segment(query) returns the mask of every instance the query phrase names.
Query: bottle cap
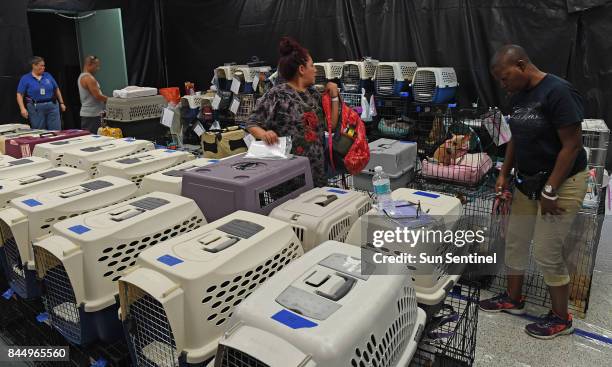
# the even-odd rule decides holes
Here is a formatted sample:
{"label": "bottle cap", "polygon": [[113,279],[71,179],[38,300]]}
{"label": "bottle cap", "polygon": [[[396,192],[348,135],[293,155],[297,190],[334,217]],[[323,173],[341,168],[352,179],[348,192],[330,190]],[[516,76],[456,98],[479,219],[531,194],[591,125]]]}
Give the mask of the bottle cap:
{"label": "bottle cap", "polygon": [[375,168],[375,172],[382,172],[383,170],[384,169],[380,166],[376,166]]}

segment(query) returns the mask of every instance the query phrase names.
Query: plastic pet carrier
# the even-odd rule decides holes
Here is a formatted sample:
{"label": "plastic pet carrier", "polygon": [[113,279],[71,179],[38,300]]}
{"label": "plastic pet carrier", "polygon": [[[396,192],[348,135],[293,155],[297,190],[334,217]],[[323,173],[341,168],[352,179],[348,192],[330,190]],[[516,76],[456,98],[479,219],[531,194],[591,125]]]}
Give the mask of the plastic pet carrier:
{"label": "plastic pet carrier", "polygon": [[140,193],[143,194],[149,193],[155,191],[160,191],[178,195],[180,195],[183,176],[185,172],[212,164],[220,161],[216,159],[198,158],[176,166],[145,176],[140,187]]}
{"label": "plastic pet carrier", "polygon": [[254,73],[251,72],[250,68],[246,65],[237,65],[234,70],[232,78],[237,80],[240,84],[240,89],[239,87],[238,93],[253,93],[253,85]]}
{"label": "plastic pet carrier", "polygon": [[[392,191],[392,199],[396,201],[403,201],[420,206],[421,216],[429,216],[434,219],[423,225],[425,228],[445,230],[453,230],[459,226],[463,208],[461,202],[458,198],[432,192],[403,188]],[[419,303],[432,306],[440,304],[444,299],[448,292],[460,277],[461,273],[453,274],[448,274],[446,264],[440,264],[416,263],[409,266],[414,267],[412,277],[417,298]],[[362,227],[366,222],[363,216],[352,227],[345,242],[360,247],[365,246],[372,248],[371,244],[366,244],[367,239],[363,237],[366,230]],[[418,258],[420,253],[425,252],[425,246],[434,246],[434,244],[429,243],[417,245],[413,247],[408,246],[404,243],[398,244],[390,243],[391,248],[381,247],[382,252],[399,250],[404,253],[414,251],[414,255]],[[435,243],[435,255],[444,255],[448,252],[452,252],[458,255],[461,250],[452,243]],[[374,209],[366,215],[378,215],[378,210]],[[467,251],[467,245],[462,248]],[[420,223],[417,228],[422,228]]]}
{"label": "plastic pet carrier", "polygon": [[59,188],[79,183],[88,179],[87,173],[81,170],[69,167],[55,167],[44,170],[35,171],[29,175],[16,178],[0,179],[0,207],[6,206],[11,199],[21,196],[48,190],[50,189]]}
{"label": "plastic pet carrier", "polygon": [[345,240],[352,225],[359,217],[370,211],[372,204],[369,196],[361,192],[326,187],[313,189],[302,194],[298,197],[290,200],[276,207],[268,216],[290,223],[306,252],[328,240],[333,240],[341,242]]}
{"label": "plastic pet carrier", "polygon": [[53,167],[53,163],[47,159],[38,157],[27,157],[29,158],[13,159],[4,159],[0,161],[0,180],[7,179],[13,179],[31,175],[37,172]]}
{"label": "plastic pet carrier", "polygon": [[0,135],[10,134],[19,130],[30,129],[30,126],[25,124],[1,124],[0,127]]}
{"label": "plastic pet carrier", "polygon": [[56,141],[39,144],[35,146],[32,155],[35,156],[45,158],[53,162],[56,166],[61,164],[63,156],[65,152],[74,148],[82,148],[90,146],[95,146],[102,142],[112,140],[112,138],[99,135],[86,135],[84,136],[72,138]]}
{"label": "plastic pet carrier", "polygon": [[5,153],[16,158],[27,157],[31,156],[36,145],[49,142],[60,141],[65,139],[87,135],[90,135],[90,132],[86,130],[73,129],[69,130],[51,131],[39,134],[38,136],[24,136],[11,139],[5,141]]}
{"label": "plastic pet carrier", "polygon": [[40,296],[40,288],[36,280],[34,259],[31,243],[41,237],[51,232],[51,227],[57,222],[128,199],[136,194],[136,186],[132,182],[119,178],[109,176],[83,182],[83,183],[58,189],[44,187],[45,191],[20,197],[12,200],[6,208],[0,210],[0,226],[2,230],[2,242],[4,246],[0,250],[5,252],[8,265],[7,277],[12,288],[21,298],[34,298]]}
{"label": "plastic pet carrier", "polygon": [[356,93],[360,94],[363,88],[368,92],[373,92],[373,83],[372,78],[374,77],[378,63],[378,60],[377,60],[367,58],[361,61],[345,61],[342,70],[341,87],[343,92],[350,93]]}
{"label": "plastic pet carrier", "polygon": [[297,197],[302,193],[313,188],[313,184],[310,166],[308,158],[300,156],[293,156],[289,159],[271,160],[246,158],[242,155],[226,159],[216,164],[185,172],[182,185],[182,195],[194,199],[209,220],[216,220],[237,210],[245,210],[266,215],[273,209],[287,200]]}
{"label": "plastic pet carrier", "polygon": [[114,160],[101,163],[98,166],[98,175],[109,175],[126,178],[134,182],[139,186],[145,176],[180,164],[194,159],[195,157],[190,153],[183,151],[164,149],[153,150],[128,157],[120,158]]}
{"label": "plastic pet carrier", "polygon": [[85,170],[93,177],[98,175],[97,168],[100,163],[149,151],[154,149],[155,145],[149,141],[130,138],[124,138],[103,142],[97,145],[83,148],[75,148],[65,152],[62,161],[62,165],[68,166]]}
{"label": "plastic pet carrier", "polygon": [[37,275],[44,287],[43,296],[51,325],[69,341],[78,345],[84,345],[99,339],[110,342],[122,337],[122,326],[118,317],[117,286],[116,281],[136,264],[136,259],[142,251],[168,239],[197,228],[205,222],[201,212],[192,200],[171,194],[156,192],[56,223],[51,230],[53,234],[33,244]]}
{"label": "plastic pet carrier", "polygon": [[231,85],[233,79],[234,73],[238,65],[232,64],[225,64],[227,65],[220,66],[216,68],[214,73],[216,78],[217,88],[220,91],[230,91]]}
{"label": "plastic pet carrier", "polygon": [[235,114],[235,121],[239,123],[246,123],[252,112],[255,106],[255,99],[253,94],[241,94],[233,97],[238,100],[239,104],[238,108]]}
{"label": "plastic pet carrier", "polygon": [[414,178],[417,159],[417,143],[408,141],[401,141],[383,138],[369,143],[370,153],[370,159],[367,165],[361,173],[353,177],[353,183],[355,188],[367,191],[373,191],[372,182],[373,173],[376,166],[381,166],[383,170],[390,177],[391,190],[404,187]]}
{"label": "plastic pet carrier", "polygon": [[119,293],[122,318],[135,365],[143,367],[166,366],[202,366],[204,361],[213,357],[219,339],[224,332],[235,308],[263,283],[304,253],[289,224],[258,214],[239,211],[198,229],[145,251],[139,256],[135,270],[119,279]]}
{"label": "plastic pet carrier", "polygon": [[237,307],[219,344],[214,363],[214,367],[249,367],[258,366],[281,367],[316,366],[334,367],[357,366],[383,366],[394,367],[407,366],[414,354],[425,323],[425,313],[417,307],[417,301],[408,275],[362,275],[360,248],[333,241],[328,241],[299,258],[263,285]]}
{"label": "plastic pet carrier", "polygon": [[458,84],[457,77],[454,68],[418,68],[414,74],[412,81],[412,87],[415,101],[425,103],[442,104],[450,102],[454,100],[456,91]]}
{"label": "plastic pet carrier", "polygon": [[4,134],[0,135],[0,154],[6,154],[6,150],[8,142],[13,139],[21,137],[32,136],[40,136],[40,134],[48,133],[50,132],[46,130],[34,129],[27,129],[23,130],[19,130],[12,132],[8,132]]}
{"label": "plastic pet carrier", "polygon": [[324,89],[326,84],[331,81],[339,83],[342,77],[343,62],[322,62],[318,63],[314,63],[316,71],[315,80],[315,87],[319,90]]}
{"label": "plastic pet carrier", "polygon": [[403,92],[405,95],[411,95],[409,85],[417,68],[417,64],[414,62],[379,62],[374,76],[375,92],[378,95],[383,95],[390,96],[390,95],[401,96]]}
{"label": "plastic pet carrier", "polygon": [[167,101],[162,95],[155,95],[155,96],[128,98],[127,99],[110,97],[107,101],[106,106],[106,120],[126,122],[143,120],[156,118],[160,118],[162,113],[162,109],[167,106]]}
{"label": "plastic pet carrier", "polygon": [[2,154],[0,154],[0,166],[5,165],[3,164],[13,161],[17,159],[13,157],[8,155]]}

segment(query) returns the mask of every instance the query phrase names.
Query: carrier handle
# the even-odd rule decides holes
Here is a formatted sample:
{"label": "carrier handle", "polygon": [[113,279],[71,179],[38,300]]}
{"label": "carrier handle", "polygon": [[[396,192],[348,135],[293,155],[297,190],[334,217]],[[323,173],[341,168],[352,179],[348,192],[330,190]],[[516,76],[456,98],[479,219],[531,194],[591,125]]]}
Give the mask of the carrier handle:
{"label": "carrier handle", "polygon": [[41,137],[51,136],[55,136],[55,133],[51,132],[47,132],[39,134],[39,137],[43,138]]}
{"label": "carrier handle", "polygon": [[343,285],[332,295],[323,294],[319,291],[316,291],[317,294],[321,296],[329,299],[333,301],[337,301],[343,298],[351,290],[353,286],[356,282],[356,279],[349,277],[344,276],[338,273],[335,274],[345,280]]}
{"label": "carrier handle", "polygon": [[339,198],[338,197],[337,195],[327,195],[326,198],[326,200],[315,203],[320,206],[325,207]]}

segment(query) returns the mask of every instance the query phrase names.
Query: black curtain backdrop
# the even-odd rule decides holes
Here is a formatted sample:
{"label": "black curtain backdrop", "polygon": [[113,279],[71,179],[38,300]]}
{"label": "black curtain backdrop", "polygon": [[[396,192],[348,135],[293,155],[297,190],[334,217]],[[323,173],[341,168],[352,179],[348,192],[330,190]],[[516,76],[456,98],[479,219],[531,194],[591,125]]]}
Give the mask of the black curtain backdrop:
{"label": "black curtain backdrop", "polygon": [[[568,79],[585,95],[588,118],[604,118],[610,126],[612,119],[612,105],[604,102],[612,99],[612,21],[612,0],[543,0],[533,1],[509,0],[306,0],[132,0],[128,1],[108,0],[30,0],[29,7],[82,11],[118,7],[122,9],[129,83],[152,86],[182,86],[184,81],[194,81],[198,90],[209,87],[213,69],[225,62],[245,63],[250,56],[256,55],[274,65],[277,60],[277,44],[281,35],[292,35],[309,49],[315,61],[324,61],[330,58],[340,61],[369,56],[385,61],[414,61],[423,66],[450,66],[456,69],[460,83],[459,103],[466,104],[476,101],[485,106],[503,106],[507,100],[489,74],[488,62],[495,49],[506,43],[517,43],[526,48],[534,62],[543,70]],[[23,15],[25,0],[0,2],[17,15],[10,20],[25,19]],[[2,53],[9,64],[15,66],[14,55],[27,54],[29,42],[7,43],[21,50],[13,53]],[[21,37],[28,33],[21,22]]]}

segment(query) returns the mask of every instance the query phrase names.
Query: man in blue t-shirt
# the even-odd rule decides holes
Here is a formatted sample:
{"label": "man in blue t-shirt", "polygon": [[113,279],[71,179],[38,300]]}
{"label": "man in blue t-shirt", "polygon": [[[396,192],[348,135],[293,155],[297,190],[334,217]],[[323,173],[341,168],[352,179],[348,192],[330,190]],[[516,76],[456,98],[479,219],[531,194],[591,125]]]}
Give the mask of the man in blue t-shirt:
{"label": "man in blue t-shirt", "polygon": [[533,240],[532,254],[543,275],[550,292],[552,309],[541,322],[526,325],[526,332],[531,336],[542,339],[550,339],[573,332],[572,317],[568,312],[569,287],[570,279],[564,245],[575,215],[581,207],[586,193],[588,176],[586,153],[582,145],[581,123],[584,117],[583,99],[570,83],[559,77],[541,71],[531,62],[523,47],[508,44],[497,51],[491,62],[491,72],[505,90],[511,94],[512,112],[509,121],[512,137],[506,148],[505,159],[496,184],[496,192],[501,195],[507,187],[512,168],[516,178],[508,230],[506,237],[505,260],[508,290],[494,297],[480,302],[482,311],[518,314],[524,313],[524,298],[522,294],[523,279],[529,263],[530,245]]}
{"label": "man in blue t-shirt", "polygon": [[43,58],[36,56],[31,61],[32,71],[22,76],[18,85],[17,92],[17,101],[22,116],[27,119],[29,118],[31,126],[36,129],[61,130],[60,109],[63,113],[66,109],[61,92],[55,79],[47,72],[45,72],[45,62]]}

